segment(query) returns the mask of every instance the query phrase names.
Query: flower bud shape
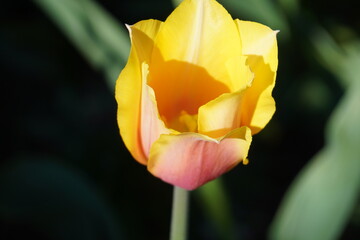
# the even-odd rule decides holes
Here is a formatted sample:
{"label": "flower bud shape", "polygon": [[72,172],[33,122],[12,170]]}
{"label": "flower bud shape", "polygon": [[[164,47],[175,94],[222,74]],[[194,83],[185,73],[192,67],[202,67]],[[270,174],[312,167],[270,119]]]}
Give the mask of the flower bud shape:
{"label": "flower bud shape", "polygon": [[241,162],[246,163],[252,136],[263,129],[275,112],[275,102],[272,96],[278,66],[276,32],[259,23],[233,19],[225,9],[216,0],[184,0],[170,15],[164,22],[152,19],[141,21],[128,27],[131,40],[131,49],[127,64],[117,79],[115,96],[118,104],[117,118],[121,136],[126,146],[132,155],[139,163],[144,164],[153,175],[168,183],[188,190],[192,190],[220,176]]}

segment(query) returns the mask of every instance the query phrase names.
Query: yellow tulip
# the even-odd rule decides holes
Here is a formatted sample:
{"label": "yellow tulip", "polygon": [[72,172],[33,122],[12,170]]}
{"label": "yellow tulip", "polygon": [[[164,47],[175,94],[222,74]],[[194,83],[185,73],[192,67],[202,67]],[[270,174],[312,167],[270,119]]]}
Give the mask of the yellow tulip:
{"label": "yellow tulip", "polygon": [[225,173],[242,161],[246,163],[247,157],[253,134],[258,133],[268,123],[275,111],[275,102],[271,94],[274,86],[278,62],[277,51],[276,31],[258,23],[232,19],[228,12],[214,0],[184,0],[164,22],[156,20],[145,20],[128,27],[132,43],[130,55],[127,64],[118,77],[115,94],[118,105],[118,124],[123,141],[135,159],[146,166],[152,174],[166,182],[185,189],[192,190]]}

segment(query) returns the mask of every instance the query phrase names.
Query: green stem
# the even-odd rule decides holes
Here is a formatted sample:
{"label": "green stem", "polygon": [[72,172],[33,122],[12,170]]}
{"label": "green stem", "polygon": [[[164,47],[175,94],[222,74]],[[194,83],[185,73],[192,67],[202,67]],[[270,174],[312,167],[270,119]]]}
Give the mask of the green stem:
{"label": "green stem", "polygon": [[187,190],[174,186],[173,197],[172,215],[171,220],[171,225],[170,240],[186,240],[187,234],[187,225],[188,205],[189,193]]}

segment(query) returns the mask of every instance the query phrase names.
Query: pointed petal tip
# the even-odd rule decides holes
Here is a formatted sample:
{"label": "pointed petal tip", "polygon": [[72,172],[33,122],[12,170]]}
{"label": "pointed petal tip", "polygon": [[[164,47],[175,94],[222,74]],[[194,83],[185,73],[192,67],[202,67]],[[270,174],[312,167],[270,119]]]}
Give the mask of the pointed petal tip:
{"label": "pointed petal tip", "polygon": [[128,24],[125,23],[125,26],[129,32],[130,33],[131,33],[131,29],[132,25]]}

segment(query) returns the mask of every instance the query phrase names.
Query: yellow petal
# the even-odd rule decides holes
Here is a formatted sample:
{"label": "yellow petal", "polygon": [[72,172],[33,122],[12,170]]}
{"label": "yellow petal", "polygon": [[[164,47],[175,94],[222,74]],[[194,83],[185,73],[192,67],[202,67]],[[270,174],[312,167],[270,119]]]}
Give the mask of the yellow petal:
{"label": "yellow petal", "polygon": [[227,70],[229,74],[230,81],[229,86],[230,92],[233,92],[240,91],[250,86],[252,83],[254,76],[253,72],[250,69],[246,62],[247,62],[247,57],[245,56],[236,56],[236,57],[229,59],[225,64]]}
{"label": "yellow petal", "polygon": [[241,51],[241,44],[236,25],[226,10],[218,3],[214,0],[185,0],[179,5],[165,21],[156,39],[156,46],[159,51],[154,54],[153,59],[162,58],[164,61],[173,60],[183,61],[204,67],[212,76],[219,80],[223,79],[223,73],[218,72],[219,66],[223,64],[228,59],[234,56],[240,55]]}
{"label": "yellow petal", "polygon": [[260,61],[259,61],[257,69],[254,80],[252,86],[245,91],[242,101],[241,110],[241,126],[247,126],[251,128],[253,134],[255,134],[262,130],[271,119],[276,109],[275,102],[272,96],[272,91],[274,86],[276,74],[269,69],[269,65],[266,65]]}
{"label": "yellow petal", "polygon": [[141,144],[145,157],[148,158],[153,143],[159,138],[161,134],[169,134],[170,130],[165,127],[164,123],[160,118],[154,93],[153,89],[146,84],[148,75],[148,66],[145,62],[142,65],[142,85],[141,104],[140,121],[140,125],[138,130],[140,137]]}
{"label": "yellow petal", "polygon": [[118,77],[116,84],[115,95],[118,105],[118,110],[117,117],[120,133],[126,146],[129,150],[134,158],[142,164],[146,164],[147,158],[144,152],[139,132],[141,121],[141,112],[142,80],[142,76],[141,61],[147,61],[151,58],[147,55],[151,53],[153,45],[153,40],[159,27],[162,22],[151,20],[146,21],[142,21],[131,27],[131,34],[132,46],[127,64]]}
{"label": "yellow petal", "polygon": [[162,22],[157,20],[149,19],[151,20],[147,20],[141,21],[131,26],[127,26],[129,30],[131,38],[132,47],[134,47],[138,58],[140,63],[145,62],[150,65],[151,56],[153,51],[154,45],[154,41],[162,24]]}
{"label": "yellow petal", "polygon": [[185,0],[174,11],[163,24],[160,29],[155,41],[155,47],[150,66],[150,74],[151,76],[149,84],[154,90],[158,101],[160,114],[170,121],[179,115],[184,111],[191,115],[196,114],[199,107],[222,94],[231,91],[238,86],[232,82],[231,74],[225,65],[231,58],[233,62],[228,64],[233,64],[241,54],[241,43],[238,31],[236,25],[229,14],[220,4],[213,0]]}
{"label": "yellow petal", "polygon": [[244,94],[244,90],[233,93],[224,94],[212,101],[203,106],[199,108],[198,123],[198,129],[199,133],[206,135],[213,138],[217,138],[221,137],[225,135],[232,130],[240,127],[241,121],[241,109],[242,99]]}
{"label": "yellow petal", "polygon": [[242,56],[238,58],[238,61],[230,61],[227,67],[232,74],[231,77],[238,82],[236,87],[239,91],[224,94],[200,107],[198,115],[198,132],[214,138],[222,137],[230,131],[237,128],[241,127],[241,108],[243,95],[245,90],[252,82],[254,77],[248,66],[244,65],[247,58]]}
{"label": "yellow petal", "polygon": [[241,110],[241,125],[249,126],[254,134],[260,131],[269,122],[275,111],[275,102],[272,96],[272,91],[274,87],[278,62],[277,53],[277,46],[276,35],[277,31],[274,31],[263,25],[258,23],[236,20],[235,21],[239,30],[243,48],[242,50],[244,55],[248,56],[248,60],[247,62],[251,70],[254,74],[254,79],[250,88],[247,89],[243,96]]}
{"label": "yellow petal", "polygon": [[236,18],[235,22],[237,26],[239,31],[242,44],[242,54],[249,56],[263,56],[265,64],[269,64],[272,71],[276,72],[278,64],[278,53],[276,36],[279,31],[275,31],[266,26],[259,23],[247,21],[242,21]]}
{"label": "yellow petal", "polygon": [[[170,61],[162,63],[163,64],[151,62],[150,69],[150,81],[149,85],[154,89],[161,117],[166,121],[168,127],[170,127],[180,131],[180,128],[175,128],[173,122],[180,122],[176,119],[180,117],[185,113],[191,115],[196,115],[200,106],[201,106],[225,92],[229,92],[229,89],[223,84],[211,77],[204,68],[189,63],[176,61]],[[160,69],[154,71],[155,67]],[[153,84],[155,80],[157,84]]]}
{"label": "yellow petal", "polygon": [[219,140],[213,139],[203,135],[195,133],[185,133],[178,135],[163,135],[154,143],[150,153],[150,157],[148,165],[148,169],[151,173],[164,181],[188,190],[192,190],[218,177],[231,169],[243,160],[246,161],[247,156],[251,141],[251,134],[250,129],[244,127],[235,130],[231,132],[223,138]]}

